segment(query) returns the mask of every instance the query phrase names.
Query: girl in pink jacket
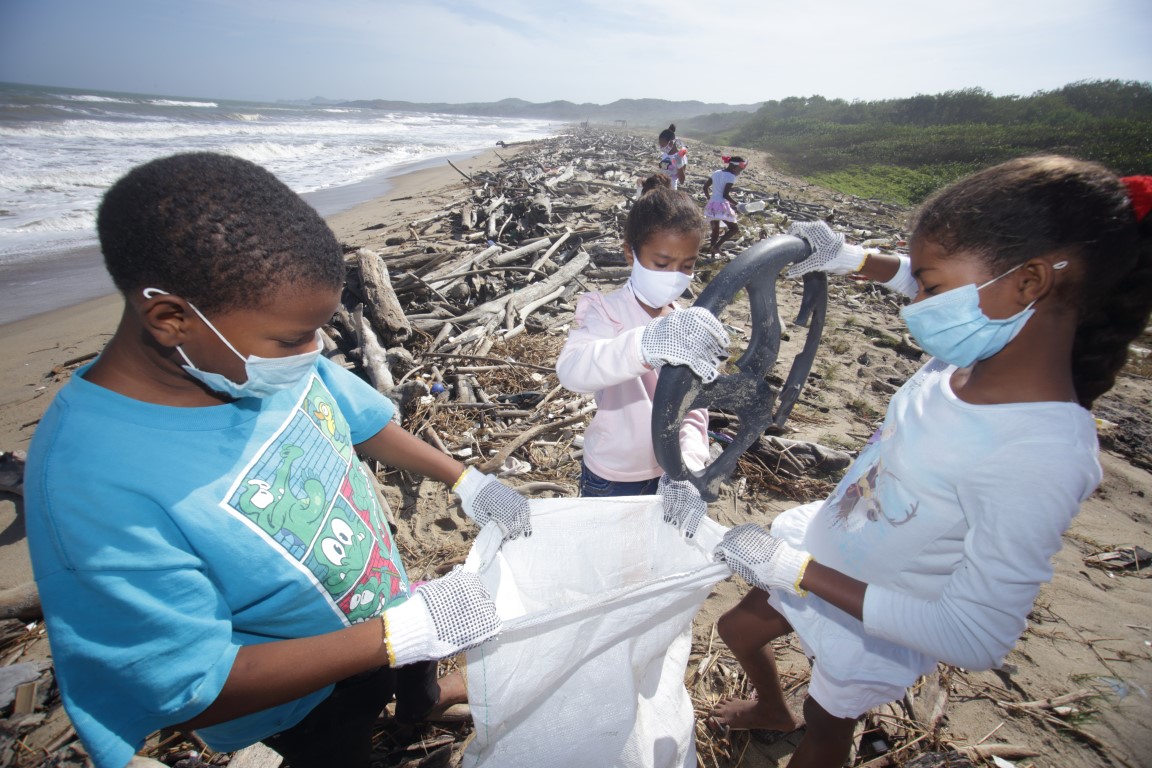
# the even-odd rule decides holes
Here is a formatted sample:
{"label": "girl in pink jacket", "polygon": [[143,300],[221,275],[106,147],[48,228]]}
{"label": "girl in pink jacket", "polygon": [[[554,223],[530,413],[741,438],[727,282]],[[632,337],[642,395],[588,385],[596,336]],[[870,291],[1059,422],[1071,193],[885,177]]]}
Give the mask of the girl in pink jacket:
{"label": "girl in pink jacket", "polygon": [[[717,317],[700,308],[679,309],[673,302],[688,288],[703,237],[704,222],[697,205],[686,193],[672,189],[666,177],[655,174],[644,182],[642,195],[629,213],[623,229],[623,253],[632,270],[628,283],[611,293],[586,293],[579,298],[573,326],[556,365],[560,383],[574,392],[595,393],[598,410],[585,432],[580,494],[584,496],[664,495],[667,518],[692,536],[705,506],[689,482],[668,481],[656,460],[651,441],[652,400],[661,364],[687,364],[706,382],[715,378],[729,338]],[[686,465],[697,470],[708,460],[707,410],[691,411],[681,428],[680,439]]]}

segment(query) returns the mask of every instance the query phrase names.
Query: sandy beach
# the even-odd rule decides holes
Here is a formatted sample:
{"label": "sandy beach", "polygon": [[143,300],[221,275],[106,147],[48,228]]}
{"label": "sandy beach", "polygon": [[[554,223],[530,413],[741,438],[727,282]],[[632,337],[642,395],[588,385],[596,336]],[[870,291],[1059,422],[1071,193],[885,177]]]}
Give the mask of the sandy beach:
{"label": "sandy beach", "polygon": [[[1077,517],[1056,560],[1056,577],[1041,592],[1024,635],[1002,670],[978,673],[948,668],[931,680],[945,691],[942,718],[931,731],[918,732],[899,721],[886,736],[901,754],[914,755],[926,748],[995,744],[1017,746],[1030,756],[1015,758],[1015,765],[1037,768],[1100,768],[1152,766],[1152,629],[1149,625],[1152,585],[1146,573],[1089,567],[1090,557],[1133,544],[1152,550],[1152,482],[1146,445],[1133,456],[1105,444],[1100,456],[1106,480]],[[824,343],[818,355],[819,384],[797,411],[789,437],[853,450],[865,441],[892,392],[882,383],[907,377],[920,364],[875,341],[873,330],[900,327],[896,307],[850,281],[837,281],[832,291]],[[0,326],[0,451],[26,450],[38,420],[67,375],[53,371],[98,354],[116,326],[121,304],[119,296],[104,296]],[[415,220],[468,197],[470,186],[462,175],[499,167],[507,157],[536,150],[536,143],[486,152],[473,158],[445,162],[398,177],[382,197],[326,218],[346,247],[380,246],[379,226]],[[405,508],[398,537],[408,537],[415,552],[465,550],[472,534],[468,527],[441,524],[449,499],[426,483],[415,501],[385,490],[396,508]],[[764,768],[785,764],[796,742],[735,733],[728,744],[713,743],[698,728],[702,765]],[[30,579],[19,496],[0,492],[0,589],[17,587]],[[769,195],[786,188],[793,197],[850,209],[851,201],[778,174],[764,153],[743,152],[750,161],[740,185]],[[1152,420],[1152,381],[1141,375],[1123,375],[1115,390],[1101,401],[1110,422],[1146,428]],[[796,502],[779,494],[727,490],[709,511],[723,525],[767,521]],[[747,591],[744,583],[732,578],[719,585],[694,622],[695,647],[687,678],[694,686],[696,666],[720,641],[714,637],[713,622]],[[785,679],[804,679],[808,665],[795,642],[782,645],[778,655]],[[781,284],[780,299],[785,317],[794,317],[801,297],[797,286]],[[1068,717],[1039,702],[1084,692],[1071,701],[1077,716]],[[748,308],[734,303],[724,321],[738,328],[748,328]],[[778,226],[763,218],[747,236],[776,232]],[[690,168],[696,188],[712,169],[705,164]],[[619,169],[640,178],[652,169],[639,165]],[[575,472],[570,465],[557,474],[557,482],[568,482]],[[902,761],[864,762],[860,765],[903,765]],[[699,695],[717,697],[724,691],[704,688]],[[604,248],[619,248],[613,238],[604,238]],[[782,357],[802,340],[791,339]],[[699,157],[719,149],[699,147]],[[556,385],[552,375],[540,387]]]}

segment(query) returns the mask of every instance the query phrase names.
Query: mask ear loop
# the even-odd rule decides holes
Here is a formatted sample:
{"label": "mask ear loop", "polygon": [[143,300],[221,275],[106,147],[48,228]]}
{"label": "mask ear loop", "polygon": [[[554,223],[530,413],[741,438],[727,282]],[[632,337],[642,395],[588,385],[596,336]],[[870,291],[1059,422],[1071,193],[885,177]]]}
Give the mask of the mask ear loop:
{"label": "mask ear loop", "polygon": [[[188,305],[198,316],[229,349],[242,361],[247,363],[247,358],[239,352],[228,340],[194,304],[185,300]],[[154,298],[157,295],[171,295],[170,293],[157,288],[150,287],[143,289],[142,294],[148,299]],[[176,349],[190,366],[193,365],[181,348],[177,345]]]}
{"label": "mask ear loop", "polygon": [[[1063,269],[1068,266],[1068,260],[1062,260],[1051,265],[1054,271],[1058,271]],[[1032,308],[1036,304],[1039,299],[1035,299],[1026,306],[1024,312]]]}

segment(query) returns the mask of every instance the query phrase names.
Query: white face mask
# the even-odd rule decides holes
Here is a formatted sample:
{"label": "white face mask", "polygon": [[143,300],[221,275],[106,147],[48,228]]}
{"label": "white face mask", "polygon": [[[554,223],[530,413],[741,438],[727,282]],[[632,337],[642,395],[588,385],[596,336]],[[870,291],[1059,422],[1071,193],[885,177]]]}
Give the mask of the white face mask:
{"label": "white face mask", "polygon": [[[277,358],[263,358],[253,355],[246,357],[238,352],[235,348],[196,307],[189,302],[189,305],[226,346],[244,362],[247,379],[242,383],[237,383],[218,373],[198,369],[179,345],[176,349],[187,365],[182,366],[184,371],[213,390],[237,399],[250,397],[263,398],[292,387],[298,383],[313,369],[322,348],[319,331],[316,332],[316,349],[306,353]],[[152,298],[156,295],[167,295],[167,292],[154,288],[148,288],[143,291],[145,298]]]}
{"label": "white face mask", "polygon": [[647,306],[657,309],[666,306],[683,294],[691,282],[693,275],[675,271],[659,271],[647,269],[641,265],[638,258],[634,258],[629,282],[637,298]]}

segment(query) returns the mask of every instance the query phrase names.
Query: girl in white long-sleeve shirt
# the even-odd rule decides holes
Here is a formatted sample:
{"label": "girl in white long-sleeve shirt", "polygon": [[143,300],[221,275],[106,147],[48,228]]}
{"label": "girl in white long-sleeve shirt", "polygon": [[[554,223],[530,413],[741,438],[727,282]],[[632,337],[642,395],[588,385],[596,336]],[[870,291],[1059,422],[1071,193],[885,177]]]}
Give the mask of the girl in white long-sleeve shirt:
{"label": "girl in white long-sleeve shirt", "polygon": [[[716,317],[700,309],[679,310],[673,302],[688,288],[703,236],[703,219],[696,204],[687,194],[670,189],[666,177],[655,175],[646,180],[643,193],[630,212],[625,223],[623,251],[633,270],[627,284],[609,294],[587,293],[578,299],[574,324],[557,362],[558,379],[568,390],[595,394],[598,410],[585,433],[581,496],[638,495],[656,493],[663,473],[653,453],[651,438],[652,399],[656,386],[660,361],[685,362],[707,381],[716,376],[716,363],[728,338]],[[688,466],[700,469],[708,458],[707,411],[690,412],[680,431],[682,451]]]}
{"label": "girl in white long-sleeve shirt", "polygon": [[865,253],[820,223],[794,225],[791,232],[809,241],[814,255],[791,270],[790,277],[816,269],[836,274],[861,273],[915,297],[901,312],[913,337],[933,358],[894,395],[883,424],[827,500],[786,511],[773,522],[770,533],[753,524],[729,530],[717,553],[755,588],[719,621],[717,628],[755,685],[757,698],[721,701],[709,718],[719,727],[791,730],[800,722],[784,703],[770,641],[795,629],[814,665],[804,715],[808,729],[788,766],[842,766],[850,748],[855,719],[870,708],[902,697],[905,688],[940,661],[972,669],[997,667],[1015,644],[1072,517],[1101,480],[1094,421],[1088,407],[1115,382],[1130,341],[1146,327],[1152,303],[1152,177],[1118,178],[1100,165],[1059,157],[1027,157],[982,171],[941,191],[923,206],[912,232],[910,258]]}

